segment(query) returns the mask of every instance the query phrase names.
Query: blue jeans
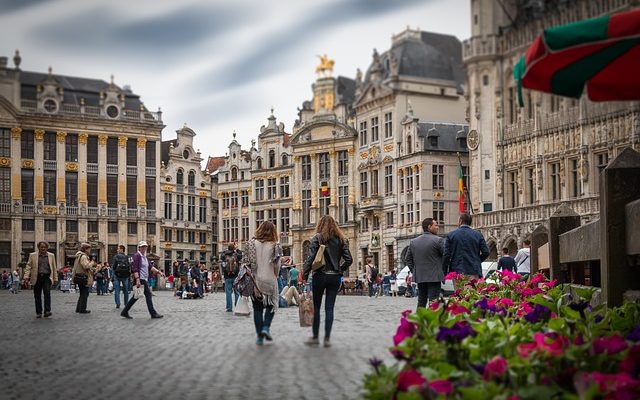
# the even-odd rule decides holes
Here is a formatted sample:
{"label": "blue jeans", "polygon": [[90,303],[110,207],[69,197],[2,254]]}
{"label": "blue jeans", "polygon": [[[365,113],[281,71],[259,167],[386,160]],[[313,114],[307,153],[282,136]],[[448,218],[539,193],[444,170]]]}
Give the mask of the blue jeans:
{"label": "blue jeans", "polygon": [[254,320],[257,335],[260,336],[260,333],[264,330],[269,331],[271,323],[274,317],[273,306],[265,306],[261,301],[253,300]]}
{"label": "blue jeans", "polygon": [[127,304],[129,299],[130,282],[129,278],[115,278],[113,282],[114,286],[114,290],[115,302],[118,307],[120,306],[120,289],[122,283],[122,288],[124,295],[124,303]]}
{"label": "blue jeans", "polygon": [[389,296],[390,294],[390,289],[391,285],[389,284],[384,284],[383,282],[383,292],[384,296]]}
{"label": "blue jeans", "polygon": [[[235,290],[233,288],[233,283],[235,279],[236,278],[228,278],[230,279],[225,279],[225,284],[224,282],[226,297],[226,310],[228,311],[232,311],[233,309],[233,305],[237,304],[237,302],[239,297],[239,293]],[[232,290],[235,295],[235,300],[232,305]]]}

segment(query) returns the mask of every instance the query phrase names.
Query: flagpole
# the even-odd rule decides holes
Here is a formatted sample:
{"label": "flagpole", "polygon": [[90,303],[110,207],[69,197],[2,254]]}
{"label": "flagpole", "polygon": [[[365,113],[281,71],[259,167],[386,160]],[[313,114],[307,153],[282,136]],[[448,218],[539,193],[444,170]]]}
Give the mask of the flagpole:
{"label": "flagpole", "polygon": [[[471,200],[470,194],[464,180],[463,181],[463,190],[466,195],[469,202],[469,208],[471,215],[475,215],[473,208]],[[461,161],[460,152],[457,152],[457,156],[459,163],[459,164],[461,171],[463,170],[463,166]]]}

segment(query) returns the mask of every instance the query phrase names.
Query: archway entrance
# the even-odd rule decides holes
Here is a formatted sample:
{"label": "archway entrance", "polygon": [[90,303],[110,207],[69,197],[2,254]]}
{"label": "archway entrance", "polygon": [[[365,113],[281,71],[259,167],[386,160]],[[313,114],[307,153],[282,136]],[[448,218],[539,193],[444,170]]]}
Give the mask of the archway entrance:
{"label": "archway entrance", "polygon": [[488,243],[489,249],[489,255],[487,259],[489,261],[496,261],[498,256],[496,241],[491,241]]}

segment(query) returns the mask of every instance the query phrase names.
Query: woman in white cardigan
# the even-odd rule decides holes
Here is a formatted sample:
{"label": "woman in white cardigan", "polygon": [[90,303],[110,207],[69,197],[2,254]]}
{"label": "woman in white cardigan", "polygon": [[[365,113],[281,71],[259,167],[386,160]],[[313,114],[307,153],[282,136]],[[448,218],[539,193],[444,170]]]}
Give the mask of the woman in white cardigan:
{"label": "woman in white cardigan", "polygon": [[265,221],[257,228],[256,237],[247,243],[244,260],[249,266],[254,276],[257,289],[252,297],[254,313],[254,320],[257,336],[256,345],[263,345],[265,339],[271,342],[270,326],[278,306],[279,296],[277,278],[280,267],[280,258],[282,254],[282,249],[278,242],[278,237],[275,225],[271,222]]}

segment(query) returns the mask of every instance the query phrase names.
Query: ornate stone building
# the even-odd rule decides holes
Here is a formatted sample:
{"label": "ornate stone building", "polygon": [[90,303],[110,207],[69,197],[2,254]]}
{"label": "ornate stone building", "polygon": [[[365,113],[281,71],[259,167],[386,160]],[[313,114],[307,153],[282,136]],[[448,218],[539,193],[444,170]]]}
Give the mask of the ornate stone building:
{"label": "ornate stone building", "polygon": [[253,195],[249,198],[251,214],[253,218],[253,223],[249,228],[251,237],[262,221],[272,221],[278,229],[280,240],[285,255],[290,255],[293,240],[290,232],[293,200],[292,185],[293,164],[292,159],[292,149],[289,145],[290,135],[284,131],[284,123],[277,123],[272,110],[267,126],[261,126],[258,138],[258,148],[251,148],[252,164],[251,176],[253,183]]}
{"label": "ornate stone building", "polygon": [[[295,263],[300,264],[308,256],[309,240],[315,233],[316,224],[323,215],[330,215],[335,218],[349,242],[351,250],[356,255],[356,226],[355,221],[356,191],[353,183],[356,179],[355,143],[357,135],[356,131],[348,122],[353,116],[351,107],[355,88],[354,81],[343,77],[331,77],[333,62],[325,58],[317,70],[320,76],[313,85],[313,101],[304,103],[299,112],[300,119],[296,122],[290,143],[294,161],[292,190],[293,198],[293,210],[291,230],[293,241],[292,255]],[[353,275],[357,269],[354,264],[347,274]]]}
{"label": "ornate stone building", "polygon": [[217,196],[219,205],[218,210],[218,251],[223,252],[232,242],[242,248],[243,243],[252,238],[254,222],[250,206],[250,199],[252,192],[252,181],[251,177],[252,161],[252,154],[255,150],[250,151],[242,150],[241,145],[236,141],[234,132],[232,141],[229,146],[229,151],[224,160],[224,164],[219,166],[217,175],[218,181],[218,189]]}
{"label": "ornate stone building", "polygon": [[474,209],[479,210],[474,223],[485,235],[495,258],[497,248],[507,247],[513,252],[538,224],[545,222],[561,202],[566,203],[587,221],[598,216],[599,172],[625,147],[640,148],[640,107],[638,103],[593,103],[584,97],[580,101],[524,90],[524,107],[518,107],[516,87],[513,77],[513,67],[543,28],[630,9],[636,2],[628,0],[603,0],[543,1],[533,2],[514,0],[499,2],[491,0],[471,0],[471,38],[463,43],[463,58],[467,70],[469,106],[469,133],[471,198]]}
{"label": "ornate stone building", "polygon": [[[458,147],[453,130],[461,130],[460,140],[467,136],[462,126],[465,116],[465,100],[463,94],[464,73],[461,56],[461,43],[456,37],[406,28],[404,32],[393,36],[390,49],[380,54],[375,50],[369,67],[363,79],[359,70],[356,77],[355,126],[358,130],[357,185],[358,252],[354,256],[361,267],[365,255],[370,254],[383,272],[395,268],[400,261],[399,255],[410,239],[421,233],[421,219],[436,214],[448,230],[457,220],[457,213],[452,210],[453,200],[457,201],[456,151],[465,151],[466,147]],[[441,134],[440,145],[430,146],[432,139],[427,138],[427,121],[433,121],[430,127],[435,135]],[[430,184],[433,176],[445,185],[433,192]]]}
{"label": "ornate stone building", "polygon": [[157,249],[160,214],[158,171],[160,162],[160,138],[163,127],[161,114],[148,111],[138,96],[126,87],[120,88],[114,82],[58,75],[23,71],[19,67],[21,59],[16,51],[13,68],[7,67],[7,57],[0,57],[0,214],[0,268],[15,266],[33,251],[38,240],[50,242],[50,251],[56,254],[59,266],[72,262],[81,241],[91,243],[93,252],[100,261],[110,260],[120,244],[125,244],[132,253],[141,239],[149,241],[152,253]]}
{"label": "ornate stone building", "polygon": [[185,125],[182,129],[178,130],[176,139],[162,142],[162,165],[160,170],[161,192],[161,198],[163,202],[163,213],[162,235],[160,243],[161,254],[166,274],[171,271],[171,262],[177,260],[185,260],[209,262],[212,255],[211,212],[212,194],[211,188],[212,180],[208,172],[201,169],[202,156],[199,150],[194,149],[193,142],[196,133]]}
{"label": "ornate stone building", "polygon": [[211,179],[211,230],[212,258],[217,259],[221,250],[219,246],[219,236],[218,238],[219,230],[219,203],[217,195],[218,192],[219,168],[225,164],[225,157],[209,157],[206,165],[205,170],[209,175]]}

